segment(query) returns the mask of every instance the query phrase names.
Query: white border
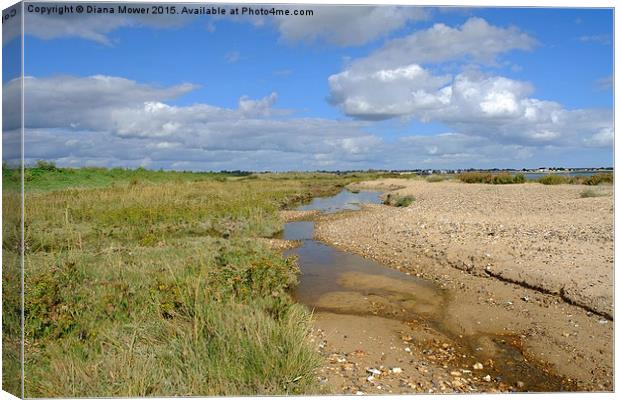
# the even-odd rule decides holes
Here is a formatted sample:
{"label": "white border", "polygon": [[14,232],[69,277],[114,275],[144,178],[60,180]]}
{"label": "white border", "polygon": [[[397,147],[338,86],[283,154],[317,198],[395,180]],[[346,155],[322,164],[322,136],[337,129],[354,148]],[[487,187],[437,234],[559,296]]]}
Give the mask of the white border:
{"label": "white border", "polygon": [[[455,0],[445,1],[413,0],[409,1],[397,0],[382,1],[346,0],[319,0],[307,1],[285,0],[254,1],[246,0],[229,1],[223,0],[199,1],[190,0],[186,1],[172,0],[165,3],[236,4],[251,3],[274,4],[300,4],[317,5],[321,4],[360,5],[404,5],[427,6],[484,7],[551,7],[574,8],[615,8],[617,2],[606,0],[519,0],[494,1],[486,0]],[[461,397],[468,399],[501,399],[515,396],[526,397],[530,399],[606,399],[615,398],[615,394],[605,393],[593,393],[586,392],[578,393],[531,394],[527,393],[513,394],[475,394],[437,395],[389,395],[390,399],[439,399]],[[618,330],[614,328],[614,388],[619,388],[618,359],[615,344],[618,343]],[[619,251],[615,245],[617,237],[615,229],[619,219],[618,215],[614,212],[614,282],[617,282],[618,271],[615,267],[615,261],[618,257]],[[615,49],[619,34],[615,28],[616,18],[614,9],[614,82],[616,77],[615,66],[619,60]],[[350,396],[297,396],[298,399],[330,398],[335,399],[350,399]],[[614,141],[614,172],[617,168],[615,156],[620,148],[620,141]],[[16,3],[16,1],[0,0],[0,8],[4,9]],[[615,101],[616,97],[616,87],[614,83],[613,92],[614,96],[614,121],[618,119],[618,111]],[[618,208],[617,184],[614,184],[614,210]],[[139,0],[123,1],[132,3],[153,3],[161,1]],[[3,390],[0,394],[0,399],[16,398]],[[68,0],[61,3],[90,3],[96,1],[76,1]],[[614,284],[614,301],[617,297],[618,287]],[[228,397],[228,399],[244,399],[244,397]],[[191,397],[195,399],[207,399],[207,397]],[[23,57],[22,59],[22,81],[23,79]],[[148,399],[169,399],[151,397]],[[22,109],[22,130],[23,126],[23,107]],[[0,362],[0,381],[2,367]],[[22,139],[22,158],[23,154],[23,137]],[[267,396],[263,398],[278,398]],[[22,24],[24,14],[22,10]],[[0,72],[2,67],[0,58]],[[0,40],[2,35],[0,29]],[[0,114],[0,125],[2,119]],[[0,158],[2,153],[0,148]]]}

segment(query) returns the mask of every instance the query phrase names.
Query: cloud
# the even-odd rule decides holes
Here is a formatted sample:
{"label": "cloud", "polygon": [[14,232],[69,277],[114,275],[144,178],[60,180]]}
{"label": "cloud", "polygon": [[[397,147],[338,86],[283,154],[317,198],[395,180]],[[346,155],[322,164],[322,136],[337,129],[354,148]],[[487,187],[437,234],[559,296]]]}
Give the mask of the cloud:
{"label": "cloud", "polygon": [[[287,160],[289,168],[306,163],[310,167],[320,165],[315,156],[320,155],[346,163],[363,162],[363,152],[375,139],[364,130],[368,123],[317,118],[295,118],[290,116],[290,111],[273,108],[278,97],[275,92],[259,100],[241,96],[237,109],[201,104],[185,106],[172,106],[165,101],[181,96],[197,86],[190,84],[183,84],[167,87],[147,85],[123,78],[104,76],[78,77],[63,76],[44,78],[28,77],[25,84],[26,114],[27,159],[47,158],[73,165],[77,162],[116,165],[125,159],[130,166],[147,158],[169,166],[182,161],[214,165],[214,156],[230,164],[258,157],[251,167],[279,165],[279,160]],[[5,102],[12,103],[19,94],[19,80],[14,80],[5,85],[3,95]],[[16,119],[12,122],[14,130],[20,124]]]}
{"label": "cloud", "polygon": [[345,114],[363,120],[375,120],[393,118],[415,118],[425,122],[441,122],[464,134],[491,137],[504,143],[535,144],[567,144],[578,142],[580,137],[589,137],[604,129],[611,128],[613,124],[611,110],[566,110],[556,102],[540,100],[529,96],[533,90],[531,84],[502,77],[486,75],[478,72],[460,73],[453,78],[446,76],[435,76],[416,64],[404,68],[393,70],[383,70],[367,75],[340,74],[330,77],[331,101],[339,106]]}
{"label": "cloud", "polygon": [[[384,36],[404,26],[407,22],[425,20],[429,18],[429,12],[426,8],[415,7],[381,6],[377,7],[363,6],[316,6],[311,9],[315,12],[312,16],[289,16],[275,17],[274,21],[283,40],[291,42],[302,41],[308,42],[321,41],[341,46],[358,46]],[[304,9],[300,6],[296,6],[297,9]]]}
{"label": "cloud", "polygon": [[330,102],[340,107],[345,114],[362,119],[377,120],[411,115],[414,111],[436,107],[440,102],[448,101],[441,96],[440,89],[452,79],[449,75],[435,76],[417,64],[412,64],[392,69],[383,69],[369,72],[352,69],[330,76],[328,80],[330,88]]}
{"label": "cloud", "polygon": [[603,35],[587,35],[581,36],[577,39],[583,43],[592,43],[604,45],[610,45],[611,43],[611,39],[610,35],[606,34],[601,34]]}
{"label": "cloud", "polygon": [[241,59],[241,56],[239,52],[237,51],[230,51],[232,52],[228,52],[225,56],[225,59],[227,63],[235,63]]}
{"label": "cloud", "polygon": [[[251,23],[256,26],[274,26],[278,29],[281,39],[288,42],[324,42],[341,46],[358,46],[387,35],[392,32],[405,26],[408,22],[426,20],[429,16],[429,10],[421,7],[383,6],[378,7],[368,6],[313,6],[313,16],[226,16],[226,20],[232,20]],[[39,13],[26,12],[25,29],[28,34],[45,40],[70,37],[76,37],[107,45],[114,44],[109,34],[120,28],[135,27],[168,28],[182,26],[193,20],[194,16],[182,14],[168,15],[82,14],[43,15]],[[213,17],[208,20],[204,28],[211,32],[216,30],[215,22],[223,17]],[[283,5],[279,9],[304,10],[309,9],[300,5],[289,6]],[[19,32],[10,37],[6,36],[5,41],[16,36]],[[140,6],[150,6],[146,3]],[[108,7],[117,5],[112,3]]]}
{"label": "cloud", "polygon": [[[48,127],[71,127],[75,129],[88,129],[99,130],[103,127],[114,129],[109,118],[121,110],[130,110],[147,102],[170,100],[197,88],[196,85],[186,83],[169,87],[160,87],[142,84],[123,78],[98,75],[83,78],[71,76],[59,76],[47,78],[25,77],[24,82],[26,125],[33,128]],[[11,107],[19,97],[20,85],[19,79],[14,79],[3,86],[3,106]],[[18,113],[9,113],[6,129],[14,129],[20,125]]]}
{"label": "cloud", "polygon": [[491,25],[482,18],[472,17],[459,27],[453,28],[441,23],[434,24],[430,29],[417,31],[405,37],[391,40],[367,57],[355,60],[347,68],[356,71],[376,71],[382,69],[392,69],[411,64],[417,64],[422,65],[453,60],[463,60],[489,64],[495,63],[498,55],[514,50],[529,50],[537,43],[533,38],[514,27],[504,28]]}
{"label": "cloud", "polygon": [[[135,15],[121,14],[44,14],[33,12],[25,12],[24,25],[25,34],[46,40],[62,38],[75,37],[96,42],[108,46],[114,44],[108,34],[120,28],[133,27],[172,28],[184,25],[192,21],[196,17],[178,13],[174,15],[162,14],[155,15],[151,14],[146,15],[142,14]],[[104,5],[92,3],[99,7],[115,7],[119,4],[112,3]],[[143,3],[139,7],[149,7],[153,4]],[[83,3],[84,7],[90,3]]]}
{"label": "cloud", "polygon": [[[169,104],[169,100],[179,97],[196,87],[190,84],[161,87],[110,76],[64,77],[26,78],[27,116],[25,138],[26,162],[31,163],[38,159],[52,160],[63,166],[112,166],[202,170],[242,169],[253,170],[288,170],[453,167],[523,165],[536,156],[544,158],[546,149],[556,146],[579,149],[585,153],[607,151],[614,130],[603,124],[589,136],[574,134],[591,128],[592,121],[601,119],[585,112],[571,116],[564,125],[570,134],[561,133],[572,140],[516,140],[492,135],[482,123],[479,134],[458,132],[427,136],[416,136],[414,132],[395,140],[387,140],[371,132],[373,124],[365,121],[299,117],[277,107],[277,92],[256,100],[242,95],[236,108],[227,108],[206,104],[179,106]],[[477,85],[483,88],[478,95],[484,97],[488,91],[499,89],[520,90],[525,96],[529,89],[509,82],[491,82]],[[514,111],[507,100],[504,106],[491,110],[492,119],[503,120]],[[19,94],[17,80],[3,87],[5,100],[11,102],[11,97]],[[4,142],[7,149],[18,135],[5,134]],[[540,135],[553,137],[554,132],[540,131]],[[568,118],[560,113],[558,119]]]}
{"label": "cloud", "polygon": [[614,132],[612,128],[606,128],[603,128],[594,134],[589,138],[582,139],[584,144],[589,147],[610,147],[613,145],[614,137]]}
{"label": "cloud", "polygon": [[239,100],[238,108],[242,115],[247,116],[259,115],[260,116],[269,116],[271,113],[273,104],[277,101],[277,93],[273,92],[268,96],[258,100],[253,100],[246,96],[242,96]]}
{"label": "cloud", "polygon": [[483,73],[469,66],[456,75],[438,74],[432,70],[437,63],[452,61],[466,65],[471,61],[495,63],[498,54],[515,49],[529,49],[536,41],[515,28],[496,27],[479,18],[471,18],[455,29],[438,23],[426,30],[416,32],[406,37],[390,41],[369,56],[351,61],[342,72],[332,75],[328,79],[330,90],[329,101],[347,115],[360,120],[381,120],[393,118],[416,119],[425,122],[439,122],[462,134],[491,138],[504,144],[569,146],[587,140],[601,141],[592,138],[600,131],[613,126],[611,110],[566,110],[559,103],[532,98],[534,87],[529,83]]}
{"label": "cloud", "polygon": [[613,88],[613,77],[614,76],[610,75],[596,80],[595,85],[598,90],[609,90]]}

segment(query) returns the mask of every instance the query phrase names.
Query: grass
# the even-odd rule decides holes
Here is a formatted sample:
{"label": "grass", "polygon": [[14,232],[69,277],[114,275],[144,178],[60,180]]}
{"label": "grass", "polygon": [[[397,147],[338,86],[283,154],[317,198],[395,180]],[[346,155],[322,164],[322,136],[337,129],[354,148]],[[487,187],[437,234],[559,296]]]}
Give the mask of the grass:
{"label": "grass", "polygon": [[384,202],[384,204],[396,207],[407,207],[412,204],[415,200],[416,199],[412,196],[408,195],[404,196],[400,196],[393,194],[389,193],[386,198]]}
{"label": "grass", "polygon": [[462,173],[457,176],[460,181],[467,183],[474,183],[497,184],[518,184],[525,183],[526,181],[525,175],[521,173],[518,173],[514,175],[507,173],[502,173],[496,174],[480,172],[465,172],[467,173]]}
{"label": "grass", "polygon": [[[248,172],[238,171],[223,173],[197,172],[165,171],[152,171],[141,168],[135,169],[114,168],[110,169],[93,167],[83,168],[58,168],[54,164],[38,160],[37,164],[25,170],[24,177],[27,189],[31,191],[48,191],[65,189],[69,187],[92,188],[97,188],[115,186],[125,186],[129,184],[147,183],[178,182],[190,182],[218,180],[223,181],[238,179],[248,179],[252,176]],[[3,167],[3,188],[14,189],[18,187],[20,178],[18,171],[14,169]]]}
{"label": "grass", "polygon": [[447,177],[442,175],[430,175],[425,178],[426,181],[430,183],[434,183],[441,182],[447,179]]}
{"label": "grass", "polygon": [[21,398],[21,364],[20,360],[21,338],[21,302],[20,298],[21,286],[21,265],[19,255],[19,247],[21,223],[20,215],[21,205],[20,194],[14,190],[5,190],[3,194],[2,211],[3,215],[2,222],[3,235],[2,260],[2,371],[2,389]]}
{"label": "grass", "polygon": [[[604,184],[613,184],[613,173],[598,173],[590,176],[569,176],[553,174],[546,175],[538,179],[537,182],[546,185],[573,184],[595,185]],[[462,173],[457,176],[460,181],[468,183],[503,184],[519,184],[527,182],[526,176],[520,172],[514,175],[507,173],[501,173],[497,174],[482,172],[468,172]]]}
{"label": "grass", "polygon": [[583,180],[583,184],[588,185],[611,184],[613,184],[614,179],[613,178],[613,173],[596,173],[598,174],[594,174],[589,177],[584,177]]}
{"label": "grass", "polygon": [[[333,193],[349,182],[372,178],[372,173],[337,176],[333,174],[202,174],[138,170],[60,169],[46,164],[25,170],[32,178],[26,182],[25,332],[26,336],[25,397],[171,396],[176,395],[263,395],[317,393],[315,371],[323,362],[308,339],[311,314],[292,300],[288,292],[296,284],[298,271],[294,260],[270,249],[254,238],[271,236],[283,228],[277,210],[306,200],[313,196]],[[19,291],[12,291],[18,275],[5,273],[16,269],[18,233],[14,219],[4,217],[4,244],[4,378],[9,385],[20,384],[8,375],[15,373],[12,340],[19,331]],[[3,169],[5,216],[15,211],[11,198],[19,173]]]}
{"label": "grass", "polygon": [[544,185],[550,185],[567,184],[571,182],[570,177],[562,176],[560,175],[550,174],[545,176],[538,179],[538,182]]}
{"label": "grass", "polygon": [[567,176],[551,174],[545,176],[538,179],[538,182],[547,185],[570,184],[581,184],[585,185],[594,186],[602,184],[613,184],[613,173],[599,173],[589,176]]}

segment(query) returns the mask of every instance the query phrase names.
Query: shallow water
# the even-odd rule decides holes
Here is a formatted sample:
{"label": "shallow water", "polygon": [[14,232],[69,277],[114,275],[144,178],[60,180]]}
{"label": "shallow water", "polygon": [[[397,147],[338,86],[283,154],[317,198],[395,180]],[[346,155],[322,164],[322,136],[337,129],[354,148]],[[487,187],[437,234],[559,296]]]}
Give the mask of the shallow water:
{"label": "shallow water", "polygon": [[310,203],[298,207],[297,210],[317,210],[326,213],[333,213],[345,210],[360,210],[360,204],[374,203],[377,204],[381,203],[380,196],[382,192],[372,191],[366,191],[352,192],[347,190],[343,190],[334,196],[314,198]]}
{"label": "shallow water", "polygon": [[[299,240],[303,242],[300,247],[286,251],[285,255],[296,255],[301,272],[299,285],[294,290],[293,295],[296,300],[314,310],[361,315],[370,313],[405,320],[424,314],[439,313],[439,308],[444,299],[444,293],[430,282],[410,276],[354,254],[342,251],[313,239],[314,229],[314,221],[296,221],[285,224],[283,238],[289,240]],[[319,210],[325,213],[331,213],[347,210],[359,210],[361,204],[380,203],[381,192],[375,191],[352,192],[344,190],[334,196],[325,198],[315,198],[309,204],[299,207],[298,210]]]}
{"label": "shallow water", "polygon": [[[482,341],[494,360],[496,373],[511,382],[524,381],[528,391],[555,391],[570,390],[561,378],[547,373],[525,359],[518,343],[510,336],[490,335],[482,332],[467,336],[458,335],[445,326],[445,310],[450,294],[433,283],[386,267],[374,261],[335,248],[313,239],[314,221],[296,221],[284,224],[283,239],[301,241],[301,246],[285,251],[285,256],[297,256],[301,274],[299,283],[293,293],[295,300],[315,311],[364,316],[378,316],[403,321],[424,320],[441,334],[454,340],[462,352],[469,354],[474,358],[481,355],[477,352]],[[335,196],[327,198],[314,198],[310,204],[299,207],[298,210],[319,210],[325,213],[333,213],[345,210],[359,210],[362,203],[380,203],[380,192],[372,191],[351,192],[344,190]]]}

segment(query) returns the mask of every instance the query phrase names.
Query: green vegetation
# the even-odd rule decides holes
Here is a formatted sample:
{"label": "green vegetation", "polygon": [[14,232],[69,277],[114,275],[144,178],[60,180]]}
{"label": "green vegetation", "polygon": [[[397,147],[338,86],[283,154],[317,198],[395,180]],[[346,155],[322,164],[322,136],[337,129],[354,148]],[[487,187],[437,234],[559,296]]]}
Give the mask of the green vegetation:
{"label": "green vegetation", "polygon": [[430,175],[425,178],[427,182],[432,183],[441,182],[447,179],[447,176],[441,175]]}
{"label": "green vegetation", "polygon": [[613,173],[598,173],[588,177],[584,177],[583,184],[588,185],[611,184],[613,184]]}
{"label": "green vegetation", "polygon": [[21,300],[20,296],[21,288],[21,264],[20,260],[21,218],[21,198],[19,186],[12,190],[5,187],[3,189],[2,214],[3,243],[2,254],[2,379],[2,389],[21,398],[21,363],[20,359],[21,341]]}
{"label": "green vegetation", "polygon": [[538,179],[538,182],[545,185],[550,185],[567,184],[571,181],[569,177],[558,175],[552,174],[550,174],[545,176]]}
{"label": "green vegetation", "polygon": [[[73,170],[41,164],[25,170],[29,177],[26,192],[26,245],[25,296],[26,372],[25,397],[62,397],[285,394],[316,393],[315,370],[322,360],[309,341],[310,313],[291,299],[289,289],[296,284],[298,270],[294,259],[287,259],[255,238],[271,236],[283,228],[277,211],[319,195],[327,195],[352,182],[375,177],[370,174],[262,174],[258,175],[168,172],[88,168]],[[4,269],[17,257],[17,231],[4,219]],[[19,315],[18,302],[5,299],[4,315]],[[3,169],[3,182],[16,186],[18,172]],[[18,331],[19,318],[4,318],[4,330]],[[3,275],[3,285],[12,283]]]}
{"label": "green vegetation", "polygon": [[[602,184],[613,184],[613,173],[598,173],[591,176],[573,176],[552,174],[546,175],[536,180],[538,182],[545,185],[572,184],[597,185]],[[500,173],[496,174],[484,172],[468,172],[462,173],[457,176],[460,181],[467,183],[502,184],[519,184],[527,182],[525,175],[521,173],[513,175],[509,173]]]}
{"label": "green vegetation", "polygon": [[569,184],[582,184],[586,185],[595,186],[601,184],[613,184],[613,173],[598,173],[590,176],[567,176],[550,174],[538,179],[538,182],[546,185]]}
{"label": "green vegetation", "polygon": [[478,172],[466,172],[458,175],[458,179],[463,182],[468,183],[502,184],[518,184],[526,182],[525,174],[519,173],[513,175],[509,173],[501,173],[497,174]]}
{"label": "green vegetation", "polygon": [[412,204],[415,200],[415,198],[414,197],[409,195],[405,196],[400,196],[393,194],[389,193],[386,198],[384,202],[384,204],[396,207],[407,207]]}
{"label": "green vegetation", "polygon": [[[209,180],[247,179],[251,176],[248,172],[238,171],[223,173],[203,173],[168,171],[153,171],[142,168],[133,169],[114,168],[110,169],[93,167],[75,169],[71,168],[58,168],[52,162],[38,161],[35,165],[25,170],[24,179],[28,190],[46,191],[63,189],[69,187],[96,188],[112,186],[121,186],[129,184],[147,183],[178,182],[189,182]],[[7,188],[18,188],[20,176],[17,170],[9,168],[3,168],[3,186]]]}

